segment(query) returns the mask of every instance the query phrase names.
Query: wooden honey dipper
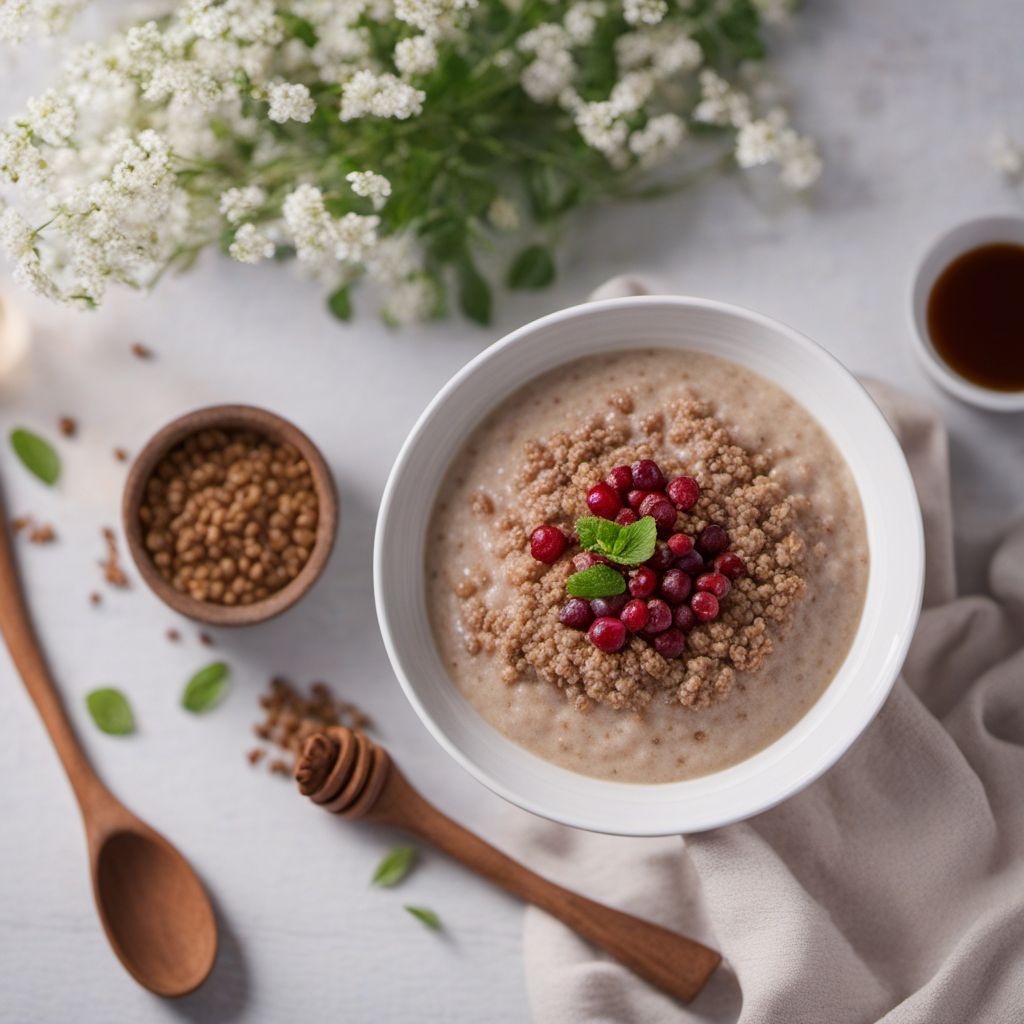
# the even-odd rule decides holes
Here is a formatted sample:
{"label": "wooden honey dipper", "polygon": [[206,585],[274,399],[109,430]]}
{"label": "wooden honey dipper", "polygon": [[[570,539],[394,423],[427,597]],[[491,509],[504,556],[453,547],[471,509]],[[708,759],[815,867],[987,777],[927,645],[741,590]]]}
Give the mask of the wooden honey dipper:
{"label": "wooden honey dipper", "polygon": [[338,726],[310,736],[304,744],[294,773],[301,793],[326,810],[351,819],[360,818],[405,829],[438,848],[511,893],[546,911],[657,987],[686,1002],[693,1000],[722,960],[720,954],[689,938],[583,897],[543,879],[449,819],[427,801],[408,782],[385,750],[361,732]]}

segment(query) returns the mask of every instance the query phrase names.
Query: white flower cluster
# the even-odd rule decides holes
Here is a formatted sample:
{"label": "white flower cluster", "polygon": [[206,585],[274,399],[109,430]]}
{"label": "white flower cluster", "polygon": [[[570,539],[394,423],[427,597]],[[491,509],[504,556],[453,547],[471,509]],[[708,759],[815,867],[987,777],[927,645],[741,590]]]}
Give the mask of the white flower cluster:
{"label": "white flower cluster", "polygon": [[[583,195],[616,195],[637,175],[697,146],[688,128],[695,123],[718,126],[743,169],[773,164],[788,187],[806,189],[820,174],[821,162],[813,143],[793,130],[776,100],[745,91],[739,57],[717,25],[738,10],[772,20],[789,12],[794,0],[551,0],[519,22],[517,0],[164,0],[158,14],[72,52],[55,84],[0,128],[0,183],[19,195],[18,209],[0,202],[0,243],[20,281],[51,298],[87,306],[100,302],[110,282],[146,287],[168,267],[189,266],[201,250],[225,240],[231,257],[246,264],[294,254],[302,268],[341,293],[331,305],[340,316],[349,309],[346,288],[364,274],[385,291],[383,314],[395,325],[435,314],[443,307],[451,269],[477,293],[474,316],[485,317],[491,303],[471,258],[483,230],[517,233],[540,207],[531,172],[542,168],[565,180],[565,204],[553,200],[556,216]],[[84,0],[0,0],[0,39],[60,26]],[[1006,139],[991,155],[1008,175],[1024,174],[1024,152]],[[716,72],[705,66],[703,38],[716,38]]]}
{"label": "white flower cluster", "polygon": [[84,5],[84,0],[1,0],[0,5],[0,40],[19,42],[30,34],[50,35],[63,30],[78,11]]}

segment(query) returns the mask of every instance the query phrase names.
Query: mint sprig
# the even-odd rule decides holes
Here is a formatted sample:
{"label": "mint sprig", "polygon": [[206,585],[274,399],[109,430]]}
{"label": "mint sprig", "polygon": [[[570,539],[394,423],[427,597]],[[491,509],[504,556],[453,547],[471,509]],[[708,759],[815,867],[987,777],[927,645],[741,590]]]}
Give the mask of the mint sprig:
{"label": "mint sprig", "polygon": [[567,581],[567,591],[570,596],[588,599],[613,596],[624,593],[626,589],[626,582],[621,573],[607,564],[599,563],[570,576]]}
{"label": "mint sprig", "polygon": [[614,562],[624,565],[639,565],[651,558],[655,549],[657,537],[657,527],[653,517],[645,516],[633,524],[623,525],[598,517],[583,517],[576,523],[576,532],[584,549],[603,556]]}

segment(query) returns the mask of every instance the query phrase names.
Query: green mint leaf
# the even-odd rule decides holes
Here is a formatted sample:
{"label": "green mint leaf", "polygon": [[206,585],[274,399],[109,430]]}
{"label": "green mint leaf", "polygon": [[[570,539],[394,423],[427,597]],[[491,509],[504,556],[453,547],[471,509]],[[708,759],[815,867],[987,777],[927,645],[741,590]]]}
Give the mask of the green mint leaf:
{"label": "green mint leaf", "polygon": [[418,852],[414,847],[400,846],[391,850],[379,863],[372,878],[372,883],[382,887],[391,887],[396,885],[406,877],[413,867],[418,857]]}
{"label": "green mint leaf", "polygon": [[43,438],[23,428],[15,428],[10,435],[10,442],[14,451],[24,466],[44,483],[52,485],[56,482],[60,474],[61,465],[59,457],[54,448]]}
{"label": "green mint leaf", "polygon": [[223,662],[214,662],[197,671],[186,685],[182,699],[182,706],[193,713],[202,713],[216,706],[223,697],[227,689],[228,665]]}
{"label": "green mint leaf", "polygon": [[588,599],[613,596],[626,592],[626,582],[622,574],[607,564],[599,563],[570,576],[567,581],[567,591],[570,596]]}
{"label": "green mint leaf", "polygon": [[134,718],[130,705],[122,692],[114,688],[100,688],[89,693],[86,698],[87,708],[93,720],[100,730],[111,735],[126,735],[134,732]]}
{"label": "green mint leaf", "polygon": [[440,930],[442,926],[439,917],[435,912],[427,908],[409,905],[405,905],[404,909],[410,914],[415,917],[428,927],[434,930]]}
{"label": "green mint leaf", "polygon": [[657,527],[653,517],[645,516],[634,523],[622,526],[613,546],[612,552],[609,556],[612,560],[624,565],[639,565],[652,557],[656,547]]}
{"label": "green mint leaf", "polygon": [[603,518],[587,516],[577,520],[576,531],[582,547],[595,553],[610,556],[622,528],[619,524]]}
{"label": "green mint leaf", "polygon": [[459,304],[464,314],[471,319],[483,325],[488,325],[491,320],[492,297],[490,287],[467,256],[461,263],[459,269]]}
{"label": "green mint leaf", "polygon": [[512,289],[529,290],[541,289],[549,286],[554,281],[556,274],[555,265],[549,250],[540,245],[532,245],[521,251],[510,266],[507,278],[508,287]]}
{"label": "green mint leaf", "polygon": [[328,309],[336,319],[347,321],[351,320],[352,314],[352,309],[349,290],[347,285],[338,288],[330,294],[327,300]]}

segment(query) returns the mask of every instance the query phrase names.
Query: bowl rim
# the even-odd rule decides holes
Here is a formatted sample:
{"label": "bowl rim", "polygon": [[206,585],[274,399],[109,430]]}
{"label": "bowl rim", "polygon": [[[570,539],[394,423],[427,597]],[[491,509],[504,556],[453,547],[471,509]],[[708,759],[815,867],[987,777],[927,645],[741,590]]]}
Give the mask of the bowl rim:
{"label": "bowl rim", "polygon": [[[306,595],[323,571],[334,545],[340,513],[340,505],[333,477],[324,457],[312,440],[296,425],[279,414],[257,406],[237,403],[226,403],[195,408],[172,419],[154,433],[134,459],[123,488],[121,508],[123,529],[130,554],[142,578],[156,596],[175,611],[195,621],[212,626],[243,626],[265,621],[286,611]],[[138,516],[145,486],[159,462],[173,447],[202,429],[248,429],[296,447],[309,465],[318,499],[317,538],[309,557],[297,576],[280,589],[261,601],[248,605],[227,606],[198,600],[177,590],[160,575],[145,547],[143,528]]]}
{"label": "bowl rim", "polygon": [[977,384],[960,375],[939,355],[932,342],[927,323],[927,303],[935,283],[943,271],[960,256],[978,247],[1002,242],[1024,246],[1024,217],[1011,213],[995,213],[965,219],[945,229],[923,247],[910,275],[907,308],[912,344],[921,364],[935,383],[959,400],[987,411],[1012,413],[1024,410],[1024,389],[1013,391],[1000,391]]}
{"label": "bowl rim", "polygon": [[[383,493],[376,526],[373,559],[375,605],[384,646],[404,694],[432,736],[470,775],[507,801],[541,817],[586,830],[618,835],[651,836],[705,831],[757,815],[796,794],[831,768],[864,732],[891,693],[900,672],[920,616],[924,587],[924,531],[914,483],[897,438],[867,389],[837,358],[801,332],[767,315],[731,303],[685,295],[640,295],[584,302],[540,317],[510,332],[480,352],[452,376],[427,405],[411,429],[396,458]],[[907,494],[912,497],[913,522],[907,524],[913,535],[912,551],[908,552],[914,571],[912,597],[904,610],[905,620],[900,625],[898,642],[890,649],[891,678],[862,703],[856,723],[835,746],[768,799],[751,800],[744,811],[705,815],[696,826],[684,829],[672,824],[653,826],[624,826],[577,813],[555,811],[510,788],[466,754],[441,726],[424,703],[406,671],[396,643],[383,582],[390,547],[388,535],[396,489],[416,449],[420,435],[442,407],[483,364],[523,338],[569,319],[608,311],[661,305],[679,309],[696,309],[737,317],[786,336],[788,341],[826,361],[867,400],[900,456],[895,466]],[[611,787],[658,788],[657,784],[633,784],[590,779]],[[545,762],[557,771],[577,775],[569,769]],[[802,718],[774,742],[778,742],[800,725]],[[698,779],[664,784],[671,786]],[[512,393],[514,387],[503,393],[503,398]]]}

